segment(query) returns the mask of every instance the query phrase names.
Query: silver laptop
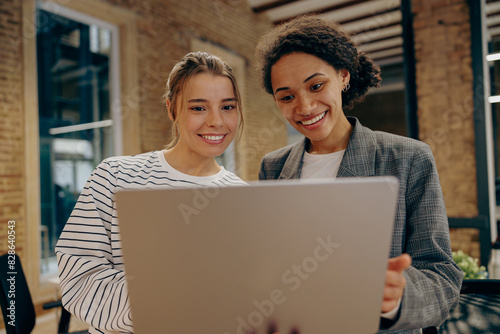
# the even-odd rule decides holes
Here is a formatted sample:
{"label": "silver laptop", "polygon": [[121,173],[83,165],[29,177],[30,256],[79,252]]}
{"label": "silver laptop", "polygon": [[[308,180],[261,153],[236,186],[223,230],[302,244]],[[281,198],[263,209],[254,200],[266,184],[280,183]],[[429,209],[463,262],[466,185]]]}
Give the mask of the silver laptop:
{"label": "silver laptop", "polygon": [[129,289],[135,333],[234,334],[266,334],[270,332],[312,334],[335,333],[372,333],[378,330],[386,267],[390,249],[398,189],[397,179],[389,177],[310,181],[269,181],[224,188],[202,188],[125,191],[116,194],[126,273]]}

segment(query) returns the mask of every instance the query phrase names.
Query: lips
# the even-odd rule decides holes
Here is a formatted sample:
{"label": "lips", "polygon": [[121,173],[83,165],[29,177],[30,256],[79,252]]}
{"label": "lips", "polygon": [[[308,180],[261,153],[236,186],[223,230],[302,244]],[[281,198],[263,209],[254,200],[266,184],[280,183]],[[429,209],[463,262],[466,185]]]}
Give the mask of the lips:
{"label": "lips", "polygon": [[301,124],[305,126],[310,126],[316,123],[325,117],[326,113],[326,111],[318,115],[313,118],[306,120],[304,120],[300,121]]}

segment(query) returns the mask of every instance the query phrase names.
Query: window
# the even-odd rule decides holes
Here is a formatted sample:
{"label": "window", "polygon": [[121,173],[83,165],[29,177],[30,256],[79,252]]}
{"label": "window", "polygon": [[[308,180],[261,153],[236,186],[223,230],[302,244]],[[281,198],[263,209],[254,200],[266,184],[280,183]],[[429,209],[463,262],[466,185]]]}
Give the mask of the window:
{"label": "window", "polygon": [[[500,0],[483,0],[481,3],[481,12],[483,43],[483,55],[486,54],[486,59],[481,60],[486,62],[483,79],[485,88],[485,94],[488,98],[484,106],[486,113],[486,120],[491,123],[492,134],[487,132],[488,138],[492,138],[493,156],[492,158],[494,167],[490,168],[489,176],[493,179],[490,183],[495,184],[495,191],[490,195],[494,198],[496,192],[496,210],[494,210],[491,225],[491,241],[495,240],[498,234],[499,226],[498,224],[500,199],[500,168],[499,151],[500,143],[499,139],[500,119],[500,89]],[[495,201],[492,199],[494,205]]]}
{"label": "window", "polygon": [[[486,60],[488,61],[490,77],[490,97],[487,99],[491,107],[494,133],[495,151],[495,173],[497,182],[497,189],[498,189],[500,170],[499,156],[498,152],[499,142],[499,134],[500,110],[498,103],[500,100],[500,23],[500,8],[498,8],[500,2],[491,1],[486,4],[486,11],[487,15],[486,22],[487,29],[486,30],[487,45],[488,45]],[[500,196],[497,195],[497,203],[500,199]]]}
{"label": "window", "polygon": [[54,250],[59,236],[70,214],[85,183],[95,166],[103,159],[112,155],[121,154],[121,130],[119,122],[114,122],[118,117],[120,112],[117,108],[111,109],[112,102],[119,98],[118,62],[117,57],[118,39],[116,27],[107,23],[59,6],[55,10],[41,4],[37,11],[37,57],[39,105],[40,161],[41,221],[41,275],[49,275],[58,272]]}
{"label": "window", "polygon": [[374,62],[381,67],[381,74],[382,80],[380,88],[374,88],[369,90],[364,100],[356,104],[352,110],[346,111],[347,115],[358,117],[362,125],[374,130],[384,131],[404,136],[408,136],[406,123],[409,121],[406,119],[405,102],[404,71],[402,60],[398,59],[394,62]]}

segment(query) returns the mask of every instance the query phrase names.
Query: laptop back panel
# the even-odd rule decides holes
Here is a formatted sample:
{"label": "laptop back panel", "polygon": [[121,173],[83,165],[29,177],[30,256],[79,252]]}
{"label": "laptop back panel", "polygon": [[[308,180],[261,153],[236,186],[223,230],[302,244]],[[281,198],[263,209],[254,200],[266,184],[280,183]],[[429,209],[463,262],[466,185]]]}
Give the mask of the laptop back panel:
{"label": "laptop back panel", "polygon": [[368,178],[364,179],[314,182],[295,181],[262,182],[249,185],[224,188],[174,189],[118,192],[117,200],[121,234],[135,333],[213,333],[221,334],[266,333],[273,325],[282,334],[295,330],[301,333],[370,333],[378,330],[385,273],[390,248],[398,188],[394,178]]}

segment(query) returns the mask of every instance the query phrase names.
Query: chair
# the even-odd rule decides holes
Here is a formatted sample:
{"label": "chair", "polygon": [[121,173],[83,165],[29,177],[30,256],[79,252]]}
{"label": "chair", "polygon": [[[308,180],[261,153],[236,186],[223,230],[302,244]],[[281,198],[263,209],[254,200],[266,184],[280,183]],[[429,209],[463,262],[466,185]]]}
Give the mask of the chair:
{"label": "chair", "polygon": [[447,320],[439,329],[436,333],[451,334],[465,333],[469,334],[480,333],[500,333],[500,279],[479,279],[477,280],[464,280],[462,285],[459,305],[451,312]]}
{"label": "chair", "polygon": [[[0,304],[4,320],[6,332],[8,334],[27,334],[31,332],[35,326],[36,318],[35,310],[19,257],[16,255],[3,254],[0,258]],[[68,333],[70,318],[70,313],[62,307],[61,300],[42,305],[44,309],[50,309],[56,307],[61,307],[61,314],[58,331],[58,334],[64,334]],[[81,331],[73,334],[82,334],[87,333],[87,331]]]}

